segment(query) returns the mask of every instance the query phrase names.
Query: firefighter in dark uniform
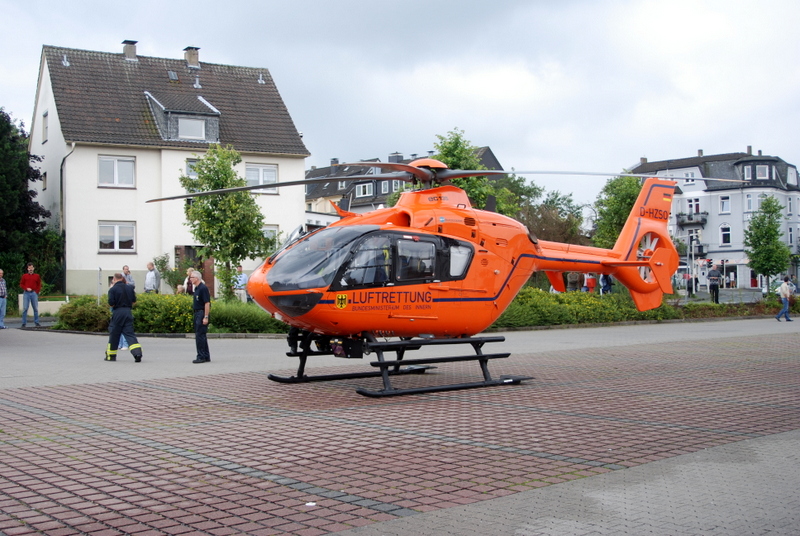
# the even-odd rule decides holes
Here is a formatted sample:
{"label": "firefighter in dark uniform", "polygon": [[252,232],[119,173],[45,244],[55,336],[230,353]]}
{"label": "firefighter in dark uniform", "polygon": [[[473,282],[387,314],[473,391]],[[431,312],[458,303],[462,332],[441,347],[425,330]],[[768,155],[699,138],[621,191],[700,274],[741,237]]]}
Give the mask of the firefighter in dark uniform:
{"label": "firefighter in dark uniform", "polygon": [[109,328],[110,334],[105,356],[106,361],[116,361],[117,352],[121,333],[124,335],[129,344],[129,348],[136,362],[141,362],[142,356],[142,350],[133,329],[133,316],[131,310],[132,306],[136,301],[136,295],[132,286],[127,285],[123,275],[119,273],[115,273],[112,280],[113,284],[108,293],[108,303],[113,309],[111,322]]}

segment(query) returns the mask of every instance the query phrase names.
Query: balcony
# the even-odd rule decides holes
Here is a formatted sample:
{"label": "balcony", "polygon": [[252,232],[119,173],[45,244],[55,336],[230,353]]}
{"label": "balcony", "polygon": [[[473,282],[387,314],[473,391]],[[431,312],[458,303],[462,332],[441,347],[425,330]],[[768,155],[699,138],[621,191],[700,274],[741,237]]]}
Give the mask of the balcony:
{"label": "balcony", "polygon": [[700,212],[698,213],[677,213],[676,218],[677,224],[682,227],[693,225],[698,225],[703,226],[707,223],[708,217],[708,212]]}

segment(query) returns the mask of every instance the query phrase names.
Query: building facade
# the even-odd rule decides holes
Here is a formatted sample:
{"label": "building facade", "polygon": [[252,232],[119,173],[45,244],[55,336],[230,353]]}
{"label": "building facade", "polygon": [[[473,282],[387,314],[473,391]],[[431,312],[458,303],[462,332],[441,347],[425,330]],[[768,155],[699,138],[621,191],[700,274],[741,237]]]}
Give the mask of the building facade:
{"label": "building facade", "polygon": [[[309,183],[306,189],[306,224],[310,229],[323,227],[339,219],[337,214],[331,203],[335,203],[346,210],[357,213],[363,213],[385,207],[388,199],[394,193],[403,189],[405,185],[403,181],[394,179],[370,179],[369,177],[356,180],[352,177],[362,175],[373,176],[388,173],[377,167],[369,167],[369,162],[381,162],[378,158],[360,161],[364,166],[347,166],[340,164],[339,159],[333,158],[330,166],[315,168],[306,171],[305,178],[326,181]],[[485,146],[476,149],[476,155],[485,169],[498,170],[503,169],[491,149]],[[408,159],[401,153],[390,153],[386,162],[407,164],[419,158],[434,158],[434,152],[430,151],[421,157],[413,153]]]}
{"label": "building facade", "polygon": [[[43,157],[40,167],[45,180],[39,185],[38,201],[52,213],[51,225],[66,235],[66,292],[72,294],[92,294],[105,289],[110,275],[129,265],[140,291],[148,264],[156,255],[191,256],[201,244],[193,238],[184,218],[184,200],[145,203],[150,199],[187,193],[178,182],[181,175],[192,176],[194,163],[213,143],[234,147],[244,160],[235,171],[251,185],[302,180],[307,151],[267,69],[200,63],[198,47],[186,47],[183,60],[137,56],[135,41],[123,41],[123,53],[111,53],[43,46],[30,140],[30,152]],[[304,222],[304,188],[262,189],[255,194],[267,223],[264,233],[288,232]],[[254,268],[258,262],[254,258],[246,268]],[[211,283],[211,273],[203,276]]]}
{"label": "building facade", "polygon": [[[744,232],[765,197],[773,196],[783,205],[785,218],[781,223],[783,238],[793,254],[798,253],[798,240],[800,236],[800,191],[797,168],[778,157],[765,155],[760,151],[755,155],[749,146],[745,152],[705,156],[701,150],[695,157],[653,162],[643,159],[629,172],[676,177],[678,182],[670,219],[670,230],[674,238],[687,244],[687,266],[694,267],[693,271],[700,285],[707,284],[706,275],[710,265],[716,265],[724,274],[729,288],[762,288],[766,283],[746,265],[749,261],[744,250]],[[796,266],[789,266],[786,273],[796,274]]]}

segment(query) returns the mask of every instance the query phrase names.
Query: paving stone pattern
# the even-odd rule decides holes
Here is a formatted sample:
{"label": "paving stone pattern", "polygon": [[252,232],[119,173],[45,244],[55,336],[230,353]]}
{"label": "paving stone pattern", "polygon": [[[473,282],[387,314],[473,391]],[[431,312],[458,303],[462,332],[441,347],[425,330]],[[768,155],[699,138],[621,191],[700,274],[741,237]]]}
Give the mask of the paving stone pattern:
{"label": "paving stone pattern", "polygon": [[[292,534],[314,536],[485,501],[737,442],[795,430],[800,423],[798,334],[733,339],[647,344],[514,356],[494,365],[493,371],[535,377],[521,385],[382,399],[363,398],[354,392],[355,386],[379,387],[377,378],[290,386],[273,383],[262,373],[240,373],[74,385],[0,389],[0,533],[61,535],[170,534]],[[443,364],[433,373],[396,378],[396,384],[412,386],[474,380],[478,367],[474,363]],[[361,364],[334,370],[364,370]]]}

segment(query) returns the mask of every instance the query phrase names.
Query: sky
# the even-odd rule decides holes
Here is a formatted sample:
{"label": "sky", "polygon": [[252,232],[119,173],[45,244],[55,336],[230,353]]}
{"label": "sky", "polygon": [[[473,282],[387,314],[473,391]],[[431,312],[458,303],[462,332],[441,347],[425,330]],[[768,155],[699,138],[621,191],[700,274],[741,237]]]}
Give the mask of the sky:
{"label": "sky", "polygon": [[[795,0],[421,0],[292,0],[163,2],[147,0],[111,1],[0,0],[4,23],[0,38],[0,108],[30,126],[43,44],[107,52],[122,52],[122,40],[137,40],[138,55],[182,59],[185,46],[199,46],[201,62],[268,68],[310,153],[305,168],[327,166],[334,157],[343,162],[374,158],[386,161],[391,153],[426,155],[442,135],[459,128],[474,146],[489,146],[506,170],[570,170],[614,173],[633,167],[643,156],[652,161],[744,151],[749,147],[800,165],[800,145],[795,134],[800,122],[800,47],[796,41],[800,22],[800,3]],[[606,178],[537,176],[530,179],[547,190],[570,194],[577,203],[594,203]]]}

